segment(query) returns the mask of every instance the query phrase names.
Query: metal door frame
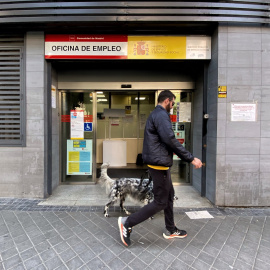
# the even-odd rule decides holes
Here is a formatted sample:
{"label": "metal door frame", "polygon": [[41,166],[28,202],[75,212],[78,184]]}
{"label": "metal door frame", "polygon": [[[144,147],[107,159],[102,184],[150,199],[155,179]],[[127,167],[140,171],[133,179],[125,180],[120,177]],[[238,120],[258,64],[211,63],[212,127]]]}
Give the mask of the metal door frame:
{"label": "metal door frame", "polygon": [[[64,185],[73,184],[81,184],[88,185],[95,184],[97,183],[96,170],[96,123],[96,117],[94,117],[94,115],[96,116],[97,112],[96,93],[97,91],[87,89],[77,90],[58,89],[59,101],[59,109],[60,115],[62,111],[62,102],[61,95],[62,93],[75,92],[92,93],[93,95],[93,124],[93,135],[92,156],[93,159],[92,164],[92,175],[93,181],[91,182],[63,182],[63,167],[62,160],[64,156],[63,157],[62,140],[62,124],[60,123],[59,128],[60,126],[59,135],[59,184],[66,184]],[[61,122],[61,115],[60,116],[60,120]]]}

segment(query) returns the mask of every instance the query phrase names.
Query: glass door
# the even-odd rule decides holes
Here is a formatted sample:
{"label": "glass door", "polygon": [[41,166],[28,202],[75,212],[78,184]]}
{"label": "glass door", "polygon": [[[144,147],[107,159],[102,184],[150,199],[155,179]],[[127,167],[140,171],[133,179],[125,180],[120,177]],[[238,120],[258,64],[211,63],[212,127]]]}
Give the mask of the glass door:
{"label": "glass door", "polygon": [[110,163],[113,163],[117,167],[125,166],[130,168],[136,166],[137,155],[142,153],[143,136],[146,119],[155,107],[155,91],[97,91],[97,148],[96,152],[97,162],[99,167],[108,158],[102,154],[107,153],[105,147],[114,147],[113,145],[117,144],[117,152],[110,152]]}
{"label": "glass door", "polygon": [[61,93],[61,166],[62,182],[66,183],[93,182],[95,174],[95,164],[94,145],[93,118],[93,93],[89,91],[67,91]]}

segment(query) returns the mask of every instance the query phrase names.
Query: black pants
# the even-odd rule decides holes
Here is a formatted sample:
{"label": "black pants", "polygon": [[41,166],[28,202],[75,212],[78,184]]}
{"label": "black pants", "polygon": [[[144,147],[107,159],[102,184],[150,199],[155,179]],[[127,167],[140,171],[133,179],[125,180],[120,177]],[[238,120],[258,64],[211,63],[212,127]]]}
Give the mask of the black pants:
{"label": "black pants", "polygon": [[170,170],[157,170],[149,168],[149,172],[152,178],[153,182],[153,187],[154,201],[146,205],[137,212],[130,215],[127,220],[127,226],[132,227],[142,222],[151,217],[159,211],[164,210],[165,220],[165,225],[167,230],[173,231],[175,227],[174,220],[173,208],[174,190],[171,179],[171,175]]}

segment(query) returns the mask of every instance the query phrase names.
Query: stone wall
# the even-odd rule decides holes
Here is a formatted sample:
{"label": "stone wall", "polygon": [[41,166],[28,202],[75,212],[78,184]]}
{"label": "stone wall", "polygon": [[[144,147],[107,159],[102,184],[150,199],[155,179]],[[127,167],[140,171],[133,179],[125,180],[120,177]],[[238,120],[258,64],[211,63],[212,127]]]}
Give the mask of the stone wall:
{"label": "stone wall", "polygon": [[44,34],[37,32],[30,32],[26,34],[25,41],[25,52],[24,57],[26,72],[25,71],[26,79],[25,83],[26,85],[26,147],[0,147],[0,163],[3,165],[0,174],[0,197],[41,198],[44,196]]}
{"label": "stone wall", "polygon": [[[254,27],[246,26],[238,27],[234,26],[220,25],[218,33],[218,85],[222,85],[227,86],[227,98],[219,98],[217,102],[218,103],[217,126],[217,146],[216,197],[215,204],[229,206],[270,206],[270,114],[268,109],[270,106],[270,27]],[[258,108],[257,122],[231,122],[231,102],[248,103],[256,103]]]}

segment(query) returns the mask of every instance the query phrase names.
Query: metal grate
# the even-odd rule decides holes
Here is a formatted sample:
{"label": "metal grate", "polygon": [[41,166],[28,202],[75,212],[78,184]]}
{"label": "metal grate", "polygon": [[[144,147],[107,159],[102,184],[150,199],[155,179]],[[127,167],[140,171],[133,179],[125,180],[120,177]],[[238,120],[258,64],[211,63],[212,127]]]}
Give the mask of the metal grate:
{"label": "metal grate", "polygon": [[[22,47],[4,47],[0,46],[0,145],[23,145],[23,112],[24,114],[23,97],[22,72],[23,69],[22,64]],[[0,38],[0,43],[3,44],[4,40]]]}
{"label": "metal grate", "polygon": [[269,0],[239,0],[195,1],[104,1],[88,1],[84,0],[78,1],[62,1],[58,0],[38,1],[14,1],[0,1],[0,23],[23,23],[72,22],[146,22],[228,22],[259,23],[270,24],[269,12],[270,6]]}

